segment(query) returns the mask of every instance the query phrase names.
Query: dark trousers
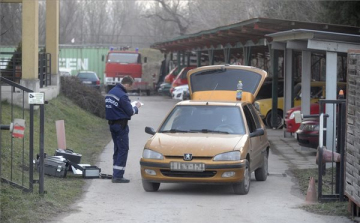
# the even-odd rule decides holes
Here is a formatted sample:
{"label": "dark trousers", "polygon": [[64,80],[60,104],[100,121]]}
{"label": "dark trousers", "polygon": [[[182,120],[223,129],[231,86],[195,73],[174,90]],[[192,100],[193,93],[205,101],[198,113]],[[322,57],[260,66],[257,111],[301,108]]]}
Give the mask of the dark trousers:
{"label": "dark trousers", "polygon": [[129,129],[127,125],[123,128],[120,124],[111,124],[113,125],[109,125],[110,129],[110,130],[114,144],[113,165],[113,178],[122,178],[124,174],[128,155],[129,145],[129,139],[128,135],[129,133]]}

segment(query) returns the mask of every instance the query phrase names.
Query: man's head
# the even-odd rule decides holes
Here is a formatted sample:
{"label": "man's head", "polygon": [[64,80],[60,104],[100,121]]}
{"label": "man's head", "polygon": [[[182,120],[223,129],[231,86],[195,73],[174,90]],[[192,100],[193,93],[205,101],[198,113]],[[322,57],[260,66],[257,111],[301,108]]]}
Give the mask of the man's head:
{"label": "man's head", "polygon": [[134,81],[134,79],[130,76],[126,76],[121,80],[121,84],[128,90],[130,90]]}

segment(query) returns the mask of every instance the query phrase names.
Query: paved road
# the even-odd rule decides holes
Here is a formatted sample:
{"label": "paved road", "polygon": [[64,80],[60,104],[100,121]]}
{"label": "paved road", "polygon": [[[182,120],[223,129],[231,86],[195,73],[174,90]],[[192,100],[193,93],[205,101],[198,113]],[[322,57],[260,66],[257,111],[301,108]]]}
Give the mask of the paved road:
{"label": "paved road", "polygon": [[[283,139],[281,130],[269,130],[268,134],[274,146],[270,153],[269,166],[269,176],[266,182],[257,182],[253,175],[249,194],[244,196],[234,195],[231,186],[171,184],[162,184],[159,191],[155,193],[147,193],[142,189],[139,162],[144,144],[150,136],[144,133],[144,126],[158,127],[164,117],[176,102],[168,98],[152,96],[139,98],[144,102],[144,106],[140,109],[140,114],[134,117],[130,124],[130,149],[127,168],[125,176],[131,179],[130,184],[114,184],[109,180],[94,179],[88,180],[82,199],[72,206],[73,210],[71,213],[65,213],[55,217],[51,222],[140,222],[154,222],[158,223],[173,222],[187,222],[205,223],[213,222],[282,223],[297,223],[301,222],[322,223],[328,222],[347,223],[352,221],[342,217],[324,216],[308,213],[298,207],[305,204],[304,197],[300,193],[294,180],[289,173],[289,168],[305,168],[309,166],[314,166],[314,151],[303,151],[298,149],[294,139]],[[104,173],[111,173],[113,145],[111,141],[105,148],[99,159],[98,165]]]}

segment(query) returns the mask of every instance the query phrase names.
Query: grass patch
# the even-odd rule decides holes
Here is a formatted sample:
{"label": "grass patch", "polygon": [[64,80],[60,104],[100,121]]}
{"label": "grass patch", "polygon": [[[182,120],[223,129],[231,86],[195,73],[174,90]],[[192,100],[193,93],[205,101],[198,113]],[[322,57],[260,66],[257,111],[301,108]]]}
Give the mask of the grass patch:
{"label": "grass patch", "polygon": [[[345,216],[350,217],[350,214],[347,209],[348,205],[348,201],[343,202],[329,202],[319,203],[304,205],[300,208],[313,213],[325,215],[340,216]],[[315,181],[315,187],[318,194],[318,171],[317,167],[312,169],[296,169],[292,171],[297,179],[299,183],[299,187],[302,193],[306,195],[309,184],[310,177],[314,177]],[[335,189],[335,185],[331,182],[334,177],[331,173],[331,168],[326,170],[326,174],[323,177],[323,181],[322,194],[325,195],[332,194]],[[334,178],[333,182],[335,182]],[[334,171],[335,174],[335,168]]]}
{"label": "grass patch", "polygon": [[[95,164],[98,156],[102,151],[104,147],[111,139],[107,123],[105,120],[89,112],[82,109],[75,104],[67,97],[61,95],[50,101],[45,107],[45,136],[44,141],[45,152],[49,155],[53,155],[57,147],[55,120],[65,120],[65,127],[67,147],[72,149],[76,152],[82,154],[82,163],[86,163]],[[47,193],[43,196],[38,195],[38,185],[34,183],[34,193],[25,193],[5,183],[1,183],[0,194],[0,204],[1,208],[0,217],[0,222],[46,222],[46,220],[59,213],[69,211],[69,205],[73,203],[81,196],[85,180],[80,177],[69,174],[67,178],[57,178],[45,175],[45,183],[44,188]],[[2,176],[10,174],[6,168],[10,163],[9,159],[12,155],[15,166],[14,175],[17,175],[18,169],[23,168],[26,170],[30,169],[28,165],[21,164],[22,156],[27,157],[27,151],[12,154],[8,151],[11,139],[8,135],[3,133],[1,138],[2,154],[1,160],[2,164]],[[34,124],[34,156],[39,152],[39,117],[39,110],[36,110]],[[7,124],[10,119],[11,121],[10,112],[11,107],[8,103],[2,102],[2,121]],[[15,106],[14,111],[15,116],[21,115],[22,111]],[[20,144],[18,139],[13,139],[13,145]],[[35,172],[34,179],[38,179]],[[28,148],[25,140],[25,148]]]}

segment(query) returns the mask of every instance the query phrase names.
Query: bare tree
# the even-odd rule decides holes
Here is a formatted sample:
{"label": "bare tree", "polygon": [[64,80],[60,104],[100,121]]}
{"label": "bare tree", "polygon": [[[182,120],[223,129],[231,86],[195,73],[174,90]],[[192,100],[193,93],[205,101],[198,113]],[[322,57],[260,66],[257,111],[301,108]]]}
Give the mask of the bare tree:
{"label": "bare tree", "polygon": [[13,3],[1,3],[0,12],[0,44],[3,45],[14,45],[12,46],[18,45],[18,44],[21,40],[21,35],[22,31],[21,26],[22,22],[21,15],[21,4]]}
{"label": "bare tree", "polygon": [[128,28],[131,29],[131,25],[134,24],[135,17],[134,16],[137,10],[136,7],[136,3],[132,1],[115,1],[117,2],[112,2],[111,8],[109,9],[110,23],[109,32],[111,37],[110,40],[111,43],[118,43],[122,34],[124,35],[128,34],[128,30],[126,30],[126,27],[130,27]]}
{"label": "bare tree", "polygon": [[[189,1],[173,0],[154,0],[155,3],[153,5],[149,7],[144,16],[147,18],[151,18],[155,17],[166,23],[172,23],[177,26],[178,30],[178,34],[183,35],[186,33],[188,28],[191,23],[191,21],[189,17]],[[157,3],[158,7],[155,7]]]}
{"label": "bare tree", "polygon": [[85,14],[84,15],[86,19],[84,24],[83,25],[87,26],[88,30],[88,34],[87,32],[86,35],[90,43],[101,43],[100,38],[101,35],[102,37],[105,30],[106,32],[107,27],[108,15],[106,11],[108,3],[108,1],[103,0],[105,1],[84,1],[85,5],[84,6],[87,13]]}
{"label": "bare tree", "polygon": [[252,18],[260,16],[259,5],[259,1],[244,0],[246,1],[233,0],[211,1],[211,3],[206,0],[199,0],[191,2],[190,9],[191,15],[191,20],[194,21],[190,29],[192,32],[201,30],[205,29],[209,29],[238,22]]}
{"label": "bare tree", "polygon": [[79,29],[81,28],[80,17],[83,16],[83,13],[80,13],[81,8],[81,4],[77,1],[60,1],[60,15],[59,36],[59,42],[62,44],[66,43],[70,43],[73,38],[79,39],[81,39],[77,37],[79,36]]}
{"label": "bare tree", "polygon": [[265,0],[261,0],[262,4],[262,12],[264,17],[283,19],[302,21],[313,22],[319,22],[318,15],[323,13],[324,8],[321,3],[321,1],[307,0],[298,1],[294,1],[272,0],[273,1]]}

